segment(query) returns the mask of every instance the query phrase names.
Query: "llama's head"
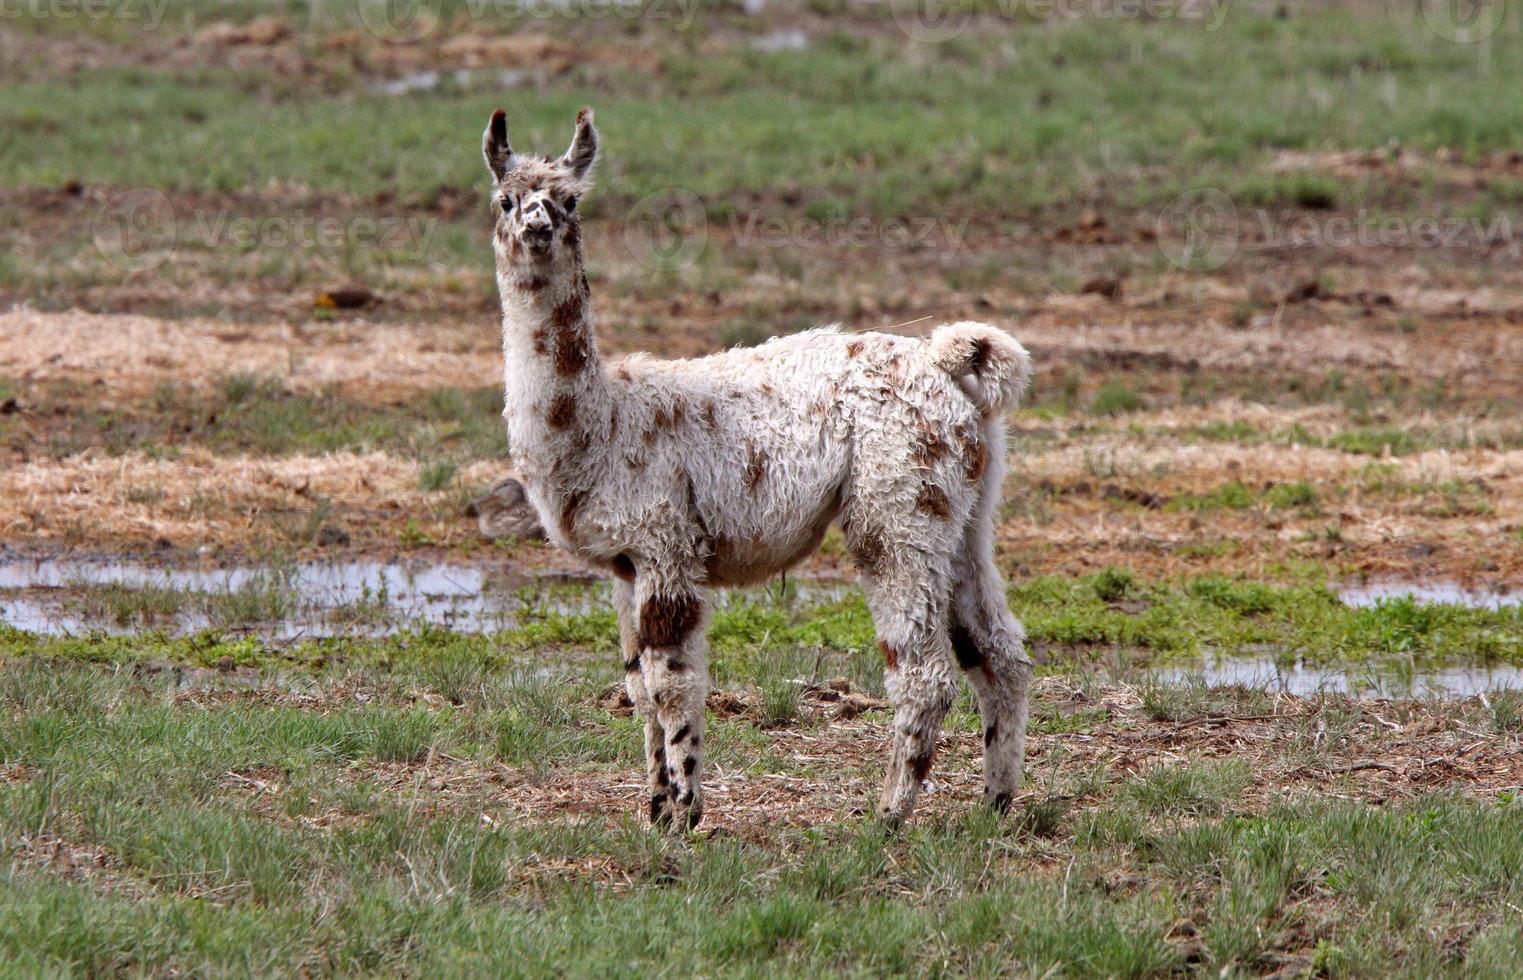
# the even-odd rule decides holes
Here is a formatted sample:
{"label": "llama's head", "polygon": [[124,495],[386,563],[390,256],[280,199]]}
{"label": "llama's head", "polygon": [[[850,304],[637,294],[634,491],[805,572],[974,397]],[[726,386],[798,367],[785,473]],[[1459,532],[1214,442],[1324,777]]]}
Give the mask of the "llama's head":
{"label": "llama's head", "polygon": [[508,142],[505,111],[498,109],[493,114],[483,136],[483,153],[494,183],[495,247],[499,262],[524,270],[546,269],[577,253],[580,241],[579,199],[591,186],[590,176],[599,146],[591,109],[584,108],[577,114],[575,134],[566,154],[556,159],[516,155]]}

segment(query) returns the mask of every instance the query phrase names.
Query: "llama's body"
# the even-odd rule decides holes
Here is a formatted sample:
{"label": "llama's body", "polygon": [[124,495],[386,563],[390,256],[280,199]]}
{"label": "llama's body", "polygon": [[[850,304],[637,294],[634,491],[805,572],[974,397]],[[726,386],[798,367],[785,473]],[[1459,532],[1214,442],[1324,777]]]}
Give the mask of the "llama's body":
{"label": "llama's body", "polygon": [[933,757],[937,732],[955,692],[954,663],[966,671],[985,719],[986,793],[1002,809],[1018,787],[1024,743],[1029,663],[992,559],[992,529],[1004,454],[1002,412],[1013,405],[1030,371],[1025,351],[1002,331],[978,323],[943,326],[926,339],[818,330],[700,359],[663,362],[637,355],[606,366],[598,361],[575,206],[597,147],[590,113],[582,114],[572,150],[558,162],[513,157],[499,115],[488,129],[484,147],[502,205],[495,240],[504,314],[505,410],[513,456],[529,500],[551,541],[614,574],[628,689],[645,723],[651,819],[693,825],[701,814],[702,734],[707,683],[704,589],[762,581],[812,553],[833,519],[839,522],[863,576],[896,711],[895,742],[879,812],[893,821],[907,817]]}

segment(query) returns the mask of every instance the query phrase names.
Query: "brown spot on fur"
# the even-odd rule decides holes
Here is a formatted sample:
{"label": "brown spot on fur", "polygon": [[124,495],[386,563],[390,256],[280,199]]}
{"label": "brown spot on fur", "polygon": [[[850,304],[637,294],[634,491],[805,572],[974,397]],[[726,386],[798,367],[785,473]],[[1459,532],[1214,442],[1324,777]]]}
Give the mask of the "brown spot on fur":
{"label": "brown spot on fur", "polygon": [[760,390],[764,395],[771,396],[774,390],[770,384],[764,382],[760,386]]}
{"label": "brown spot on fur", "polygon": [[656,594],[645,601],[640,608],[638,630],[639,643],[642,648],[667,648],[678,647],[697,626],[701,617],[701,607],[698,601],[690,596],[667,597]]}
{"label": "brown spot on fur", "polygon": [[865,346],[863,340],[853,340],[846,346],[846,353],[849,358],[856,358],[861,354]]}
{"label": "brown spot on fur", "polygon": [[963,447],[965,476],[969,482],[976,483],[981,480],[987,468],[988,460],[988,452],[983,440],[975,438],[967,442]]}
{"label": "brown spot on fur", "polygon": [[924,483],[916,500],[916,509],[942,520],[949,520],[951,516],[951,506],[950,501],[945,492],[939,487],[930,483]]}
{"label": "brown spot on fur", "polygon": [[575,423],[576,419],[577,402],[575,396],[570,393],[560,393],[553,399],[546,414],[546,421],[551,429],[564,429]]}
{"label": "brown spot on fur", "polygon": [[991,745],[998,737],[998,723],[994,722],[984,731],[984,743],[986,747]]}
{"label": "brown spot on fur", "polygon": [[715,403],[711,401],[705,403],[703,411],[703,418],[706,425],[709,429],[714,430],[718,428],[718,423]]}
{"label": "brown spot on fur", "polygon": [[618,431],[618,424],[619,418],[617,406],[610,407],[608,430],[608,438],[611,442],[616,436]]}
{"label": "brown spot on fur", "polygon": [[579,288],[554,308],[551,314],[551,324],[558,330],[563,330],[581,325],[584,302],[584,294]]}
{"label": "brown spot on fur", "polygon": [[979,649],[970,633],[961,623],[954,623],[949,630],[949,638],[956,661],[961,669],[965,671],[979,669],[986,680],[992,685],[995,680],[993,667],[983,652]]}
{"label": "brown spot on fur", "polygon": [[[578,221],[573,221],[568,224],[564,233],[564,242],[569,248],[576,249],[580,248],[580,230]],[[581,282],[585,283],[585,273]],[[586,288],[584,284],[583,288],[584,292]]]}
{"label": "brown spot on fur", "polygon": [[749,458],[746,470],[743,476],[743,486],[749,491],[754,491],[765,475],[768,456],[765,449],[753,447],[748,444]]}
{"label": "brown spot on fur", "polygon": [[577,491],[569,494],[562,508],[559,522],[561,530],[569,538],[574,536],[575,526],[580,510],[583,505],[588,494],[584,491]]}
{"label": "brown spot on fur", "polygon": [[869,574],[880,574],[887,555],[886,547],[881,534],[870,530],[854,535],[847,529],[848,541],[852,543],[852,553],[859,570]]}
{"label": "brown spot on fur", "polygon": [[589,360],[590,352],[583,321],[584,293],[578,290],[554,308],[550,316],[550,324],[554,331],[554,345],[553,354],[555,370],[563,376],[571,376],[579,373]]}
{"label": "brown spot on fur", "polygon": [[922,418],[918,423],[919,437],[912,451],[912,457],[917,466],[929,469],[933,464],[942,459],[950,452],[951,447],[926,419]]}
{"label": "brown spot on fur", "polygon": [[556,337],[553,356],[555,369],[559,375],[566,377],[575,376],[586,366],[590,356],[587,340],[579,328],[568,328],[560,331]]}
{"label": "brown spot on fur", "polygon": [[616,375],[621,381],[628,382],[632,380],[632,377],[627,367],[621,366],[616,370]]}
{"label": "brown spot on fur", "polygon": [[634,656],[625,662],[625,668],[626,672],[635,672],[640,670],[641,666],[641,659],[637,652]]}
{"label": "brown spot on fur", "polygon": [[928,746],[909,760],[909,764],[913,775],[917,782],[922,782],[929,776],[934,756],[934,744]]}
{"label": "brown spot on fur", "polygon": [[889,644],[883,640],[879,640],[878,647],[883,657],[885,665],[888,669],[893,669],[897,668],[898,652]]}
{"label": "brown spot on fur", "polygon": [[[531,276],[527,278],[515,279],[514,286],[518,291],[530,293],[538,293],[544,290],[548,285],[548,279],[540,276]],[[518,248],[516,241],[513,248]]]}
{"label": "brown spot on fur", "polygon": [[670,740],[674,743],[678,743],[685,739],[691,732],[691,724],[684,724]]}
{"label": "brown spot on fur", "polygon": [[973,344],[969,360],[970,369],[976,373],[980,371],[985,367],[989,352],[989,346],[986,340],[978,339]]}
{"label": "brown spot on fur", "polygon": [[549,329],[547,324],[541,323],[534,330],[532,336],[533,348],[535,353],[542,356],[550,353],[551,348],[550,344]]}
{"label": "brown spot on fur", "polygon": [[961,624],[954,624],[949,631],[949,636],[953,652],[958,666],[965,671],[974,669],[983,665],[984,659],[983,655],[974,643],[972,637]]}
{"label": "brown spot on fur", "polygon": [[659,434],[657,429],[653,427],[645,431],[642,438],[645,445],[652,446],[656,443]]}
{"label": "brown spot on fur", "polygon": [[632,456],[626,454],[625,459],[626,466],[631,470],[637,471],[644,470],[648,464],[647,459],[642,455]]}
{"label": "brown spot on fur", "polygon": [[695,772],[697,764],[697,759],[693,756],[688,756],[683,763],[683,771],[686,776],[691,777]]}

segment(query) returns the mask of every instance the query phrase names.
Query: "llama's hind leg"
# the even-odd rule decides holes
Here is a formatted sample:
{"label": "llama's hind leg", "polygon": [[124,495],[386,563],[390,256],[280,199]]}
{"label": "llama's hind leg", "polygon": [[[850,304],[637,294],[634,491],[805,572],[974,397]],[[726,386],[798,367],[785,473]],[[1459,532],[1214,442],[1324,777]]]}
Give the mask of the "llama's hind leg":
{"label": "llama's hind leg", "polygon": [[633,583],[619,581],[614,584],[614,600],[619,624],[626,690],[644,727],[644,753],[646,766],[648,815],[652,825],[665,826],[671,823],[672,795],[666,760],[664,731],[659,720],[656,706],[646,683],[638,637],[638,616]]}
{"label": "llama's hind leg", "polygon": [[939,731],[957,690],[948,652],[946,575],[926,561],[915,561],[908,549],[900,556],[873,555],[874,571],[864,571],[864,585],[885,666],[885,684],[894,709],[893,744],[878,809],[879,817],[895,827],[909,817],[934,759]]}
{"label": "llama's hind leg", "polygon": [[993,562],[991,520],[988,514],[976,514],[954,566],[950,635],[952,651],[976,695],[983,725],[985,800],[1001,812],[1008,809],[1021,783],[1028,715],[1028,696],[1032,664],[1024,649],[1024,631],[1007,606],[1003,581]]}
{"label": "llama's hind leg", "polygon": [[660,768],[652,771],[652,815],[656,814],[656,787],[668,790],[669,819],[679,828],[694,829],[704,813],[702,790],[703,736],[708,678],[704,605],[695,590],[642,580],[636,584],[635,597],[638,601],[636,636],[641,675],[652,706],[654,726],[647,722],[647,763]]}

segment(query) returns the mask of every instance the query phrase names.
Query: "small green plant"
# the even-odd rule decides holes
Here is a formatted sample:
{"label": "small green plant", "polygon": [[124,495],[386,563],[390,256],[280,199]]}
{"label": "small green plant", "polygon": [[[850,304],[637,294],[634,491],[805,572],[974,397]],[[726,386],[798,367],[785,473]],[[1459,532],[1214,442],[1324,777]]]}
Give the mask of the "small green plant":
{"label": "small green plant", "polygon": [[1493,730],[1502,733],[1514,733],[1523,732],[1523,692],[1513,689],[1505,689],[1492,692],[1488,697]]}
{"label": "small green plant", "polygon": [[1133,412],[1143,407],[1143,399],[1137,391],[1121,381],[1109,381],[1096,394],[1091,405],[1091,413],[1098,416],[1114,416]]}
{"label": "small green plant", "polygon": [[422,492],[429,493],[440,491],[448,487],[458,471],[458,464],[451,460],[437,460],[425,464],[420,468],[418,482],[419,488]]}
{"label": "small green plant", "polygon": [[1268,489],[1264,495],[1264,501],[1272,507],[1283,509],[1302,508],[1314,508],[1318,502],[1317,492],[1310,483],[1303,481],[1279,484]]}
{"label": "small green plant", "polygon": [[1130,597],[1136,588],[1133,576],[1129,570],[1107,567],[1095,577],[1094,588],[1097,595],[1101,600],[1110,603],[1120,602]]}

